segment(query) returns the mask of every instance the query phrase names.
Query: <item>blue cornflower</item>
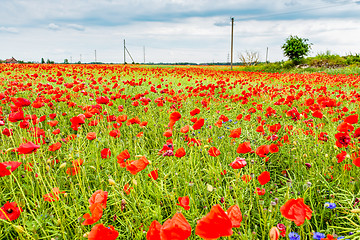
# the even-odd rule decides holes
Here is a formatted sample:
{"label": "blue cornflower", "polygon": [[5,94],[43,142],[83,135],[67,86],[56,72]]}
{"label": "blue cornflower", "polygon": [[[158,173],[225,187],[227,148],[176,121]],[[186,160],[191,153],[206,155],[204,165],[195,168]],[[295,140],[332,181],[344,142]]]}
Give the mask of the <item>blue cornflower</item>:
{"label": "blue cornflower", "polygon": [[324,206],[327,208],[332,209],[336,208],[336,204],[334,203],[332,203],[326,202]]}
{"label": "blue cornflower", "polygon": [[345,240],[349,240],[350,239],[345,239],[345,237],[344,236],[340,236],[336,239],[338,240],[342,240],[341,239]]}
{"label": "blue cornflower", "polygon": [[325,234],[318,232],[314,232],[313,239],[320,240],[322,239],[320,238],[326,238]]}
{"label": "blue cornflower", "polygon": [[295,232],[290,232],[289,235],[288,234],[290,240],[300,240],[300,235]]}
{"label": "blue cornflower", "polygon": [[229,122],[232,122],[234,120],[230,119],[229,118]]}

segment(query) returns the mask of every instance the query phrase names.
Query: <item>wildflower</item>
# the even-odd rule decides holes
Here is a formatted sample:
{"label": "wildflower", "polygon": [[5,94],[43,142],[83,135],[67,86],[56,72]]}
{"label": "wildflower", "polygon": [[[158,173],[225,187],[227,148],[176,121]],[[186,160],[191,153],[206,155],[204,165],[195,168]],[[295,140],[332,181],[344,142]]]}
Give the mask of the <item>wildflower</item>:
{"label": "wildflower", "polygon": [[162,226],[157,220],[154,220],[151,224],[148,231],[146,235],[146,239],[149,240],[156,240],[161,239],[160,236],[160,230]]}
{"label": "wildflower", "polygon": [[214,206],[213,206],[208,214],[199,220],[197,221],[197,225],[195,230],[195,234],[202,238],[209,239],[215,239],[224,236],[231,236],[233,232],[232,229],[232,224],[231,220],[226,214],[219,204],[218,204]]}
{"label": "wildflower", "polygon": [[233,162],[228,165],[230,166],[234,169],[240,169],[246,166],[247,165],[247,161],[246,163],[245,158],[243,158],[237,157]]}
{"label": "wildflower", "polygon": [[20,215],[20,214],[23,210],[19,207],[17,207],[17,203],[13,202],[7,202],[4,206],[0,208],[0,219],[2,219],[12,221],[17,219]]}
{"label": "wildflower", "polygon": [[239,228],[242,220],[242,214],[240,209],[238,205],[234,205],[230,207],[229,207],[227,211],[227,214],[230,219],[232,223],[232,227],[235,228]]}
{"label": "wildflower", "polygon": [[23,163],[19,162],[12,161],[10,162],[4,162],[0,163],[0,177],[2,177],[12,174],[10,173],[14,171]]}
{"label": "wildflower", "polygon": [[290,240],[300,240],[300,235],[295,232],[290,232],[289,235],[288,234]]}
{"label": "wildflower", "polygon": [[191,236],[191,226],[183,215],[182,213],[176,213],[173,217],[173,218],[166,220],[160,230],[160,238],[164,240],[184,240]]}
{"label": "wildflower", "polygon": [[145,169],[149,162],[145,156],[142,156],[140,159],[132,161],[126,167],[126,168],[131,174],[135,175],[139,172]]}
{"label": "wildflower", "polygon": [[262,172],[258,177],[258,180],[261,185],[265,185],[266,183],[270,181],[270,173],[267,171]]}
{"label": "wildflower", "polygon": [[19,152],[19,154],[29,154],[37,151],[38,148],[40,148],[40,146],[35,144],[32,142],[28,142],[26,143],[21,145],[17,148],[17,152]]}
{"label": "wildflower", "polygon": [[114,240],[119,236],[119,232],[116,231],[112,225],[109,225],[109,227],[105,227],[102,223],[94,226],[91,230],[88,236],[88,240],[104,239],[109,240]]}
{"label": "wildflower", "polygon": [[303,198],[300,198],[296,199],[291,199],[286,202],[280,209],[281,214],[286,218],[292,221],[298,226],[302,225],[306,219],[310,220],[312,215],[312,210],[308,207],[310,206],[305,205],[304,202]]}
{"label": "wildflower", "polygon": [[178,198],[179,204],[175,204],[178,206],[179,206],[183,207],[185,210],[189,210],[190,209],[189,202],[189,197],[187,196],[183,197],[180,197]]}
{"label": "wildflower", "polygon": [[327,208],[332,209],[336,208],[336,204],[334,203],[332,203],[326,202],[324,206]]}
{"label": "wildflower", "polygon": [[158,170],[156,169],[152,171],[147,175],[154,180],[157,180],[158,178]]}
{"label": "wildflower", "polygon": [[280,233],[277,227],[272,227],[269,232],[269,236],[270,240],[278,240],[280,235]]}

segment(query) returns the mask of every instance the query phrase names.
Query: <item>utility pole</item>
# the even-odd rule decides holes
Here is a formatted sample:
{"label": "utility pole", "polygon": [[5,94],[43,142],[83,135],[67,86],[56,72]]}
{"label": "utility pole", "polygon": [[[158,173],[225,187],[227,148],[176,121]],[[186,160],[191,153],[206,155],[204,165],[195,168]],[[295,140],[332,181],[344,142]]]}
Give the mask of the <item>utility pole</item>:
{"label": "utility pole", "polygon": [[95,64],[97,62],[96,51],[95,49]]}
{"label": "utility pole", "polygon": [[231,20],[232,24],[231,31],[231,71],[233,68],[232,69],[233,64],[233,31],[234,19],[232,16]]}
{"label": "utility pole", "polygon": [[144,65],[145,63],[145,46],[143,46],[143,50],[144,60]]}
{"label": "utility pole", "polygon": [[267,46],[266,53],[266,63],[268,63],[268,48]]}
{"label": "utility pole", "polygon": [[124,40],[124,64],[126,64],[126,52],[125,39]]}

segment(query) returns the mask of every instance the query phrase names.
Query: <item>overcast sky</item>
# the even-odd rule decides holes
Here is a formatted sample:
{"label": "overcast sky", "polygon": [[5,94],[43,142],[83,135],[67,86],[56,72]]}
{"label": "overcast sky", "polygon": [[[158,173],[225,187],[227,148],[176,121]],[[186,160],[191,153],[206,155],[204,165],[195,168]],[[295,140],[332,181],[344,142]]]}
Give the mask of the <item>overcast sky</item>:
{"label": "overcast sky", "polygon": [[[0,0],[0,59],[14,57],[19,60],[30,61],[39,61],[43,58],[62,63],[66,58],[73,62],[89,62],[95,61],[95,49],[97,61],[119,63],[124,62],[123,42],[126,38],[126,45],[135,62],[144,63],[144,56],[146,62],[227,62],[230,57],[231,16],[235,18],[234,31],[234,62],[238,61],[239,54],[245,51],[258,51],[262,61],[265,61],[267,46],[269,50],[269,61],[286,60],[280,47],[288,36],[293,35],[308,39],[313,44],[311,56],[328,51],[341,55],[360,53],[360,1],[354,0],[237,0],[92,0]],[[131,62],[130,56],[126,55],[127,62]]]}

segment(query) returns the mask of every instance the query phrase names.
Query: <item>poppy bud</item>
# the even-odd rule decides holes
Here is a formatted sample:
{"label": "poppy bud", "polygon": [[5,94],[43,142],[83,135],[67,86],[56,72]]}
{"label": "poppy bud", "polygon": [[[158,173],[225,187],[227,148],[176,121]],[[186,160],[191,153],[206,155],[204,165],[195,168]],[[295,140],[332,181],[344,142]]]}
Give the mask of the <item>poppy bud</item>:
{"label": "poppy bud", "polygon": [[269,232],[269,234],[270,240],[278,240],[278,239],[280,235],[280,233],[277,227],[272,227]]}
{"label": "poppy bud", "polygon": [[108,180],[110,185],[115,185],[116,184],[114,180],[112,179],[110,179]]}
{"label": "poppy bud", "polygon": [[15,225],[14,228],[16,232],[20,233],[24,233],[25,231],[23,227],[19,225]]}
{"label": "poppy bud", "polygon": [[62,168],[66,167],[66,162],[64,163],[62,163],[59,168],[61,169]]}

